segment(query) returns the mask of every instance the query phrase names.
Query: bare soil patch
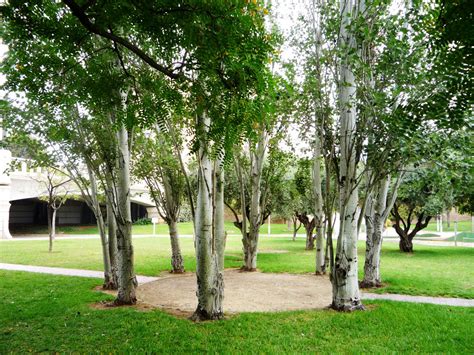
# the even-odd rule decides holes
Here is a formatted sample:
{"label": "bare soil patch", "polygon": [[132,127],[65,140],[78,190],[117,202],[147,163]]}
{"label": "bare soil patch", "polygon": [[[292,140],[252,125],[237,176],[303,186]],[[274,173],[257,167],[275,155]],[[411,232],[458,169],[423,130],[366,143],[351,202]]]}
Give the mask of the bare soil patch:
{"label": "bare soil patch", "polygon": [[[327,307],[331,302],[331,285],[327,276],[319,276],[304,274],[279,274],[255,272],[241,272],[237,270],[226,270],[224,274],[225,289],[224,300],[224,313],[257,312],[272,312],[292,310],[315,309],[321,309]],[[174,314],[191,314],[197,307],[196,288],[196,276],[193,272],[182,275],[173,275],[139,286],[137,293],[139,301],[148,305],[159,308]]]}

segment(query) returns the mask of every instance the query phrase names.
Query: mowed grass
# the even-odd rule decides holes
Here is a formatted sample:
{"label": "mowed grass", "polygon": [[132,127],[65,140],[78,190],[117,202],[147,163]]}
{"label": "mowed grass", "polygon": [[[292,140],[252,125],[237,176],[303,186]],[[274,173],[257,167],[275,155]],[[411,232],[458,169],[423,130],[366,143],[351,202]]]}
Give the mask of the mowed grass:
{"label": "mowed grass", "polygon": [[[415,245],[415,251],[412,255],[398,252],[398,243],[385,242],[382,251],[381,266],[382,278],[386,286],[374,291],[381,293],[385,292],[406,294],[474,298],[474,249],[462,247],[444,247]],[[48,241],[0,241],[0,262],[7,263],[102,270],[101,248],[99,239],[59,239],[55,241],[54,253],[48,253]],[[315,251],[305,251],[304,237],[292,242],[291,238],[261,236],[258,259],[258,267],[262,272],[314,273]],[[169,239],[164,237],[147,237],[143,238],[134,238],[135,261],[136,273],[143,275],[157,275],[170,269],[170,246]],[[242,249],[240,237],[228,236],[225,259],[225,268],[235,268],[242,266]],[[196,266],[193,242],[192,238],[180,238],[186,271],[194,271]],[[359,242],[359,278],[363,277],[363,268],[365,244]]]}
{"label": "mowed grass", "polygon": [[92,309],[90,305],[97,302],[111,299],[111,297],[93,290],[100,280],[16,272],[0,271],[0,353],[48,352],[53,353],[215,353],[315,353],[392,353],[396,352],[441,353],[474,353],[473,333],[474,309],[442,306],[389,302],[366,302],[369,308],[366,312],[340,313],[327,310],[272,313],[243,313],[222,321],[195,324],[185,319],[180,319],[157,310],[144,312],[131,308]]}
{"label": "mowed grass", "polygon": [[[459,232],[472,232],[472,224],[471,220],[466,220],[468,221],[458,221],[457,230]],[[452,219],[449,228],[446,221],[443,221],[443,232],[454,232],[455,228],[455,223]],[[437,231],[437,225],[436,220],[432,220],[434,221],[430,222],[426,229],[423,230],[430,231]]]}
{"label": "mowed grass", "polygon": [[[98,230],[96,225],[83,225],[79,226],[57,226],[57,234],[74,234],[83,235],[98,234]],[[42,234],[48,234],[47,226],[24,226],[13,231],[15,235]],[[132,225],[132,233],[135,235],[153,235],[153,225]],[[293,234],[292,229],[289,230],[286,224],[271,224],[271,234]],[[189,235],[193,234],[193,226],[192,222],[179,223],[179,232],[183,235]],[[168,226],[163,223],[158,223],[155,228],[155,233],[158,235],[166,235],[169,233]],[[225,229],[228,234],[238,235],[241,232],[234,226],[232,222],[225,222]],[[261,226],[260,230],[263,235],[268,234],[268,225],[265,224]],[[300,228],[299,234],[304,235],[304,228]]]}

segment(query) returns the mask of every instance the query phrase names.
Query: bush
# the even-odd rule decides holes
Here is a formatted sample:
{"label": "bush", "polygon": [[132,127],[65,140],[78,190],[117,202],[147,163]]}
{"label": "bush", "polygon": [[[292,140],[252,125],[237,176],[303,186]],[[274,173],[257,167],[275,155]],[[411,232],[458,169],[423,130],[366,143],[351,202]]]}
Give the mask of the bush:
{"label": "bush", "polygon": [[152,223],[152,219],[150,218],[141,218],[137,220],[132,224],[135,225],[151,225]]}

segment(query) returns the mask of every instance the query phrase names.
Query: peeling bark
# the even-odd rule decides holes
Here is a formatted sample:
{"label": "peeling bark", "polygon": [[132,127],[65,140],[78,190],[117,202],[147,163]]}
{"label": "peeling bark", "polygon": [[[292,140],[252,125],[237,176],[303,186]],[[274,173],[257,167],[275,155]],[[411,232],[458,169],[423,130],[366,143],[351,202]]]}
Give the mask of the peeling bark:
{"label": "peeling bark", "polygon": [[118,149],[117,160],[117,213],[116,217],[117,233],[117,257],[119,269],[118,270],[118,292],[116,300],[113,302],[117,305],[130,304],[135,304],[137,300],[136,293],[137,282],[134,269],[134,254],[131,231],[132,224],[130,198],[130,156],[128,142],[128,133],[123,123],[117,133]]}
{"label": "peeling bark", "polygon": [[247,235],[247,239],[244,243],[244,266],[242,269],[245,271],[255,271],[257,267],[257,259],[259,235],[260,226],[263,224],[261,200],[261,184],[263,168],[263,164],[267,143],[267,135],[265,130],[263,129],[260,134],[258,142],[255,151],[251,151],[251,165],[250,184],[251,192],[249,218],[249,232]]}
{"label": "peeling bark", "polygon": [[[223,243],[224,235],[218,234],[222,228],[218,225],[223,222],[223,208],[216,206],[216,195],[223,187],[218,187],[217,180],[223,179],[223,174],[216,176],[216,163],[211,160],[207,148],[207,134],[210,120],[205,114],[198,116],[197,128],[199,143],[199,150],[197,154],[198,166],[198,192],[196,210],[196,260],[197,291],[198,305],[191,319],[195,321],[223,319],[224,280],[223,275],[223,254]],[[216,219],[222,219],[222,221],[216,223]],[[221,204],[220,199],[217,205]]]}
{"label": "peeling bark", "polygon": [[171,248],[172,254],[171,259],[172,273],[184,273],[185,271],[183,259],[181,252],[178,235],[177,220],[169,220],[168,224],[170,237]]}
{"label": "peeling bark", "polygon": [[[340,229],[337,243],[334,269],[331,275],[331,279],[333,287],[333,298],[331,307],[336,310],[343,311],[350,311],[364,309],[360,298],[358,280],[357,230],[358,185],[356,179],[357,160],[356,139],[356,125],[357,117],[355,103],[356,91],[355,78],[346,57],[342,61],[340,68],[339,99],[340,105],[340,161],[339,174],[340,196]],[[341,0],[341,33],[342,45],[355,48],[355,39],[348,31],[347,27],[351,18],[356,15],[357,3],[353,0]]]}

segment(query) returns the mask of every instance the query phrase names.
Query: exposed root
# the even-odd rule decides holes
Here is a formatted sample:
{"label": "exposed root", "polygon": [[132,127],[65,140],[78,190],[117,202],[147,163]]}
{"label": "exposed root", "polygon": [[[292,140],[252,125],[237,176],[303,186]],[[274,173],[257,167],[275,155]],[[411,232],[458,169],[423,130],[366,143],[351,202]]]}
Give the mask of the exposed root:
{"label": "exposed root", "polygon": [[383,284],[379,281],[373,281],[363,280],[359,282],[359,287],[364,289],[368,289],[379,288],[383,287]]}
{"label": "exposed root", "polygon": [[135,305],[137,302],[137,300],[135,296],[134,298],[132,298],[128,301],[119,300],[117,297],[113,302],[113,306],[119,307],[122,306],[126,306]]}
{"label": "exposed root", "polygon": [[104,282],[103,286],[102,284],[102,289],[105,290],[117,290],[118,288],[116,284],[112,281],[107,281],[109,282]]}
{"label": "exposed root", "polygon": [[249,268],[245,266],[242,266],[239,270],[242,272],[256,272],[257,270],[257,268]]}
{"label": "exposed root", "polygon": [[224,314],[221,312],[214,312],[210,314],[205,310],[198,307],[191,317],[189,318],[194,322],[198,322],[216,320],[220,320],[224,319]]}
{"label": "exposed root", "polygon": [[179,269],[175,270],[170,270],[169,273],[174,274],[184,274],[185,272],[185,270],[183,269]]}
{"label": "exposed root", "polygon": [[359,301],[354,301],[349,304],[343,303],[345,304],[337,305],[333,302],[329,307],[329,308],[339,312],[345,312],[362,311],[366,310],[366,309],[363,304]]}

